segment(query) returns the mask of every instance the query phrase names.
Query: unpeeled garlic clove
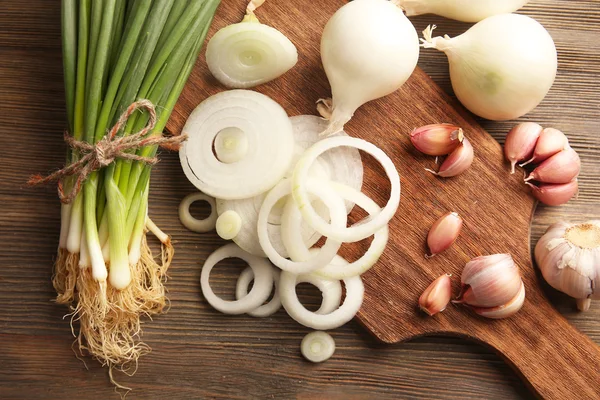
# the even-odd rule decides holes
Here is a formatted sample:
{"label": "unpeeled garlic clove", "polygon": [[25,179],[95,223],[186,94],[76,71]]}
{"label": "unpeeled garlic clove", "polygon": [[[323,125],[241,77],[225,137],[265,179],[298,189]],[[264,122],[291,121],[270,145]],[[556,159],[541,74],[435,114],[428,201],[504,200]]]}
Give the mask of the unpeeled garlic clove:
{"label": "unpeeled garlic clove", "polygon": [[461,277],[462,291],[455,303],[462,303],[476,307],[483,307],[487,308],[500,306],[506,304],[517,295],[522,281],[518,268],[509,254],[494,254],[496,255],[482,256],[475,258],[466,264]]}
{"label": "unpeeled garlic clove", "polygon": [[426,289],[420,297],[418,302],[420,309],[430,316],[432,316],[444,310],[450,301],[452,295],[451,278],[452,274],[445,274],[433,281]]}
{"label": "unpeeled garlic clove", "polygon": [[540,135],[536,144],[532,158],[520,165],[521,167],[533,162],[539,163],[543,161],[564,149],[568,146],[568,140],[565,134],[558,130],[553,128],[545,128]]}
{"label": "unpeeled garlic clove", "polygon": [[464,134],[461,128],[457,126],[449,124],[433,124],[420,127],[411,132],[410,137],[412,143],[416,149],[427,155],[436,156],[446,155],[452,152],[459,144],[463,142]]}
{"label": "unpeeled garlic clove", "polygon": [[567,183],[571,181],[579,174],[581,167],[580,159],[576,151],[569,147],[560,151],[547,159],[535,168],[525,180],[527,182],[531,180],[535,180],[546,183]]}
{"label": "unpeeled garlic clove", "polygon": [[576,178],[572,181],[564,184],[556,184],[542,183],[537,186],[529,182],[525,182],[531,189],[533,195],[537,200],[546,205],[555,206],[561,205],[566,203],[574,196],[575,196],[578,190],[578,182]]}
{"label": "unpeeled garlic clove", "polygon": [[577,307],[579,311],[588,311],[591,305],[591,300],[590,298],[586,298],[584,299],[577,299],[576,301]]}
{"label": "unpeeled garlic clove", "polygon": [[517,162],[531,158],[538,139],[543,129],[539,124],[531,122],[524,122],[513,127],[506,137],[504,148],[505,157],[511,162],[511,174],[514,174],[515,170],[515,166]]}
{"label": "unpeeled garlic clove", "polygon": [[427,243],[430,253],[430,254],[425,257],[432,257],[450,247],[455,242],[459,235],[463,222],[462,218],[455,212],[449,212],[437,220],[432,226],[428,234]]}
{"label": "unpeeled garlic clove", "polygon": [[440,167],[438,173],[430,169],[425,170],[441,177],[454,177],[466,171],[472,164],[474,157],[474,152],[472,146],[466,137],[463,140],[462,144],[449,154]]}
{"label": "unpeeled garlic clove", "polygon": [[501,319],[509,317],[517,313],[522,307],[524,303],[525,297],[525,287],[523,283],[521,283],[521,287],[516,296],[507,303],[503,305],[495,307],[484,308],[478,307],[470,307],[474,312],[484,317],[494,319]]}

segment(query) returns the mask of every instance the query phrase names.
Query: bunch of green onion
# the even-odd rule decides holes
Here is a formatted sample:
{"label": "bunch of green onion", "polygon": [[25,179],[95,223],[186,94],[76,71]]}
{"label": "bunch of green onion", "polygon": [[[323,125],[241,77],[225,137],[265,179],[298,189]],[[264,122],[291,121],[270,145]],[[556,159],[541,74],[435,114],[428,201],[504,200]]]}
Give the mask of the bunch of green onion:
{"label": "bunch of green onion", "polygon": [[[60,243],[53,282],[58,294],[57,301],[73,306],[73,320],[79,320],[78,342],[81,349],[109,366],[123,366],[136,359],[148,348],[138,340],[140,315],[160,312],[165,304],[163,278],[173,253],[169,238],[147,218],[150,165],[118,159],[109,166],[91,174],[72,203],[62,205]],[[161,135],[166,123],[194,65],[220,0],[62,0],[62,36],[65,91],[69,132],[75,139],[93,144],[102,139],[129,105],[140,99],[150,100],[156,107],[157,122],[150,135]],[[148,122],[148,113],[139,111],[133,114],[118,135],[127,135],[140,131]],[[145,239],[148,228],[162,241],[162,261],[155,261]],[[157,150],[156,145],[137,149],[137,155],[153,157]],[[75,151],[69,151],[66,163],[73,163],[82,156]],[[72,189],[76,177],[70,177],[63,182],[66,193]]]}

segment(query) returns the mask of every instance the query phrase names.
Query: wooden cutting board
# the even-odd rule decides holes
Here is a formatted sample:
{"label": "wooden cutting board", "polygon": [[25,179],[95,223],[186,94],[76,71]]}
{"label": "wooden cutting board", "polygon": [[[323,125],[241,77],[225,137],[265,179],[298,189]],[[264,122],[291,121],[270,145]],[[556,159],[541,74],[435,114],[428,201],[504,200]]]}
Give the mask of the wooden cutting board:
{"label": "wooden cutting board", "polygon": [[[569,324],[549,303],[540,286],[541,276],[532,264],[529,228],[535,205],[519,174],[510,175],[499,144],[477,124],[463,108],[448,96],[418,67],[407,83],[396,93],[361,107],[345,129],[350,135],[368,140],[380,147],[393,159],[401,176],[402,192],[400,207],[390,226],[390,242],[379,263],[363,276],[366,290],[364,303],[357,317],[367,330],[383,342],[395,343],[426,335],[453,335],[473,340],[493,348],[515,368],[536,394],[548,399],[600,399],[600,348]],[[299,63],[280,79],[255,89],[277,100],[290,115],[314,114],[316,99],[330,96],[330,89],[320,61],[319,46],[321,33],[328,18],[345,2],[341,0],[271,0],[256,13],[260,20],[282,31],[298,47]],[[454,291],[458,294],[460,272],[467,261],[477,256],[505,252],[510,253],[521,269],[526,288],[526,301],[522,310],[512,318],[495,321],[478,317],[462,307],[452,306],[432,319],[417,311],[417,298],[432,280],[444,273],[454,273]],[[433,158],[420,155],[411,145],[408,134],[416,127],[441,121],[462,126],[475,149],[476,157],[471,169],[459,177],[443,180],[423,171],[435,167]],[[225,89],[209,74],[203,55],[192,74],[167,127],[170,132],[179,133],[189,113],[205,98]],[[457,211],[465,219],[461,236],[451,249],[431,259],[425,259],[425,241],[428,230],[435,220],[448,211]],[[381,168],[368,156],[363,158],[365,163],[364,192],[383,205],[390,190]],[[217,30],[242,18],[247,0],[228,0],[221,4],[208,38]],[[343,246],[344,255],[351,260],[366,249],[367,243]]]}

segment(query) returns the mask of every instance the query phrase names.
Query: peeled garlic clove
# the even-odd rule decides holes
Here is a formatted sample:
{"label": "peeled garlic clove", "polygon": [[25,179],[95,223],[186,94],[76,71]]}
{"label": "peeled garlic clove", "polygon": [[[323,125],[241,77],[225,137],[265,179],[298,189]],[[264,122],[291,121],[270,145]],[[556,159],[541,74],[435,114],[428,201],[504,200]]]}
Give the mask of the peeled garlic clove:
{"label": "peeled garlic clove", "polygon": [[419,299],[419,308],[430,316],[432,316],[444,310],[450,301],[452,288],[451,287],[451,274],[446,274],[439,277],[428,286]]}
{"label": "peeled garlic clove", "polygon": [[503,305],[494,307],[487,308],[475,307],[470,307],[474,312],[484,317],[494,319],[501,319],[509,317],[517,313],[522,307],[524,303],[525,297],[525,288],[523,283],[521,281],[521,286],[516,296],[507,303]]}
{"label": "peeled garlic clove", "polygon": [[546,183],[567,183],[574,179],[579,174],[581,167],[580,159],[576,151],[569,147],[568,148],[557,153],[544,161],[532,171],[525,181],[535,180]]}
{"label": "peeled garlic clove", "polygon": [[526,184],[531,187],[532,195],[539,201],[547,205],[556,206],[567,203],[578,191],[578,183],[576,178],[572,181],[564,184],[557,184],[543,183],[536,186],[527,181]]}
{"label": "peeled garlic clove", "polygon": [[545,128],[540,135],[537,142],[534,150],[533,157],[519,166],[523,166],[533,162],[539,163],[554,155],[568,146],[568,138],[560,131],[553,128]]}
{"label": "peeled garlic clove", "polygon": [[463,219],[455,212],[449,212],[436,221],[432,226],[428,234],[427,243],[430,253],[430,255],[426,255],[426,257],[432,257],[450,247],[454,243],[458,236],[462,227]]}
{"label": "peeled garlic clove", "polygon": [[511,162],[511,174],[514,174],[515,170],[515,166],[518,161],[522,161],[531,158],[538,139],[543,129],[539,124],[531,122],[524,122],[513,127],[506,137],[504,148],[505,157]]}
{"label": "peeled garlic clove", "polygon": [[463,289],[459,297],[455,302],[477,307],[495,307],[506,304],[518,293],[522,281],[519,271],[510,254],[494,254],[496,255],[482,256],[475,258],[466,264],[461,277],[461,281]]}
{"label": "peeled garlic clove", "polygon": [[438,172],[436,172],[430,169],[425,170],[441,177],[454,177],[466,171],[472,164],[474,157],[474,153],[473,148],[466,137],[463,140],[462,145],[460,145],[453,151],[447,157],[442,164]]}
{"label": "peeled garlic clove", "polygon": [[464,134],[461,128],[457,126],[448,124],[431,124],[415,129],[410,135],[411,142],[417,149],[425,154],[433,156],[439,156],[451,153],[464,139]]}

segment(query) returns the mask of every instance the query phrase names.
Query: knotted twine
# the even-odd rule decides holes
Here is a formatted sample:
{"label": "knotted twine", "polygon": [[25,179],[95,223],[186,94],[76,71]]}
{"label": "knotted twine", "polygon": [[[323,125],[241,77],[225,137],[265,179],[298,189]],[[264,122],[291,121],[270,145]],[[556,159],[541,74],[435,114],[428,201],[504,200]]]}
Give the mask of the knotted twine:
{"label": "knotted twine", "polygon": [[[58,181],[58,194],[62,203],[67,204],[71,203],[80,191],[83,184],[91,173],[109,165],[117,158],[140,162],[151,166],[158,162],[158,157],[145,157],[127,151],[154,145],[165,146],[171,149],[177,149],[181,143],[187,139],[187,135],[183,135],[166,137],[161,135],[152,136],[144,138],[155,127],[157,119],[155,107],[149,100],[142,99],[135,102],[130,105],[107,134],[95,144],[77,140],[65,131],[64,140],[70,148],[80,153],[81,156],[79,160],[47,176],[35,175],[29,179],[28,184],[35,185]],[[142,108],[148,110],[149,120],[146,126],[138,132],[127,136],[115,136],[125,124],[131,115],[137,110]],[[77,178],[73,188],[69,193],[65,194],[62,182],[63,178],[76,175]]]}

